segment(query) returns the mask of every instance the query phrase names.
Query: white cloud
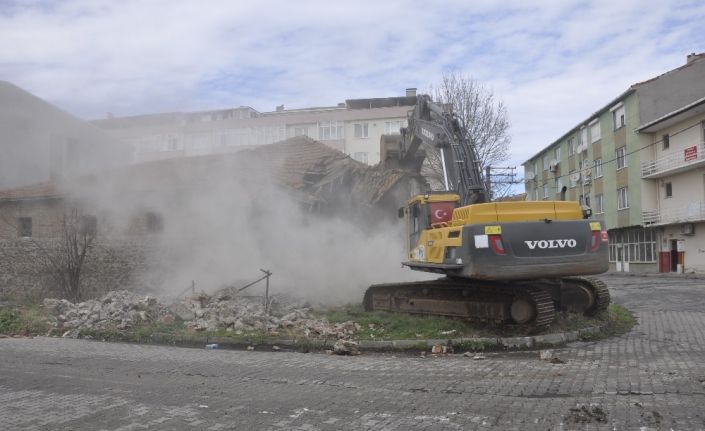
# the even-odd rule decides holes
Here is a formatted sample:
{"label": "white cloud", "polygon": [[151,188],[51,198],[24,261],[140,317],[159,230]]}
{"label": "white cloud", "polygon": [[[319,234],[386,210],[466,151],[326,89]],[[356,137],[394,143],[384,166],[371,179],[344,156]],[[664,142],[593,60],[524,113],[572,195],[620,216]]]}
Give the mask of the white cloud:
{"label": "white cloud", "polygon": [[102,117],[108,110],[118,115],[250,105],[260,110],[271,110],[281,102],[291,107],[331,105],[349,98],[399,95],[406,86],[429,87],[448,68],[463,70],[490,85],[507,104],[513,124],[513,163],[522,162],[634,83],[683,64],[687,53],[705,50],[700,24],[705,21],[705,6],[699,2],[621,1],[559,2],[475,2],[449,1],[435,2],[406,1],[306,2],[276,1],[245,2],[131,1],[85,0],[58,2],[25,2],[0,5],[0,76],[84,118]]}

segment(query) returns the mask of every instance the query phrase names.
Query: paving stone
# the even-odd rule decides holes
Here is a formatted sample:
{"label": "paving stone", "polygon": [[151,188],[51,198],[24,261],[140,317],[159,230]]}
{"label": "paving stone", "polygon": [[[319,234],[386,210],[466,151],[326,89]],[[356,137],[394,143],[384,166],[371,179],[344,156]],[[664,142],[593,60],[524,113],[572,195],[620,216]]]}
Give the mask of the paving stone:
{"label": "paving stone", "polygon": [[705,301],[701,280],[621,276],[602,277],[612,286],[612,298],[634,310],[639,324],[630,334],[597,342],[574,342],[563,348],[552,348],[553,354],[567,363],[558,365],[540,360],[537,352],[487,353],[483,361],[471,361],[460,355],[421,358],[401,355],[366,354],[359,356],[190,349],[38,337],[31,339],[0,339],[0,421],[3,430],[39,430],[222,429],[305,430],[518,429],[705,429],[705,389],[701,380],[705,379]]}

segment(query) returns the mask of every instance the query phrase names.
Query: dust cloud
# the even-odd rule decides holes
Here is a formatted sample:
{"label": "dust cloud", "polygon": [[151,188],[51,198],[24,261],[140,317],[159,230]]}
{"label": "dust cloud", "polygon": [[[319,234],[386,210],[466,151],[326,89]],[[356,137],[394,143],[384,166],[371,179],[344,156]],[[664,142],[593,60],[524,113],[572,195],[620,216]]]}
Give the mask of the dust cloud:
{"label": "dust cloud", "polygon": [[[353,195],[344,192],[337,196],[335,206],[312,212],[309,197],[276,181],[283,168],[278,163],[242,153],[217,158],[217,164],[212,156],[155,165],[117,175],[109,175],[75,189],[74,193],[93,207],[100,220],[110,220],[115,233],[130,231],[136,217],[147,212],[161,215],[160,232],[141,236],[148,246],[151,270],[142,276],[164,295],[178,295],[194,281],[198,291],[212,292],[226,286],[240,287],[262,276],[260,269],[273,271],[269,292],[290,294],[316,303],[335,304],[361,301],[366,288],[375,283],[425,279],[427,275],[400,267],[405,251],[403,221],[396,218],[396,212],[382,210],[354,200]],[[246,290],[248,294],[261,295],[265,285],[261,283]]]}

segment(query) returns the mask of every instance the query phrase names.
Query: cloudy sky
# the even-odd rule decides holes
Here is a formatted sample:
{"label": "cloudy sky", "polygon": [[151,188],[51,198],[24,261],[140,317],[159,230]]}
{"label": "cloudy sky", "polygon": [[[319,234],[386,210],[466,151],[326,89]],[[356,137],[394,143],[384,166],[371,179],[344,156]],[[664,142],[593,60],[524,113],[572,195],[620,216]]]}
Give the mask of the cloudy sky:
{"label": "cloudy sky", "polygon": [[283,102],[288,108],[332,105],[350,98],[400,96],[406,87],[430,88],[446,71],[461,71],[488,85],[507,106],[512,124],[512,163],[520,163],[633,84],[684,64],[687,52],[705,52],[705,2],[659,0],[533,1],[404,1],[400,0],[352,1],[179,1],[175,0],[131,1],[127,0],[25,1],[0,0],[0,79],[9,81],[86,120],[105,116],[108,111],[118,116],[157,112],[214,109],[245,105],[267,112]]}

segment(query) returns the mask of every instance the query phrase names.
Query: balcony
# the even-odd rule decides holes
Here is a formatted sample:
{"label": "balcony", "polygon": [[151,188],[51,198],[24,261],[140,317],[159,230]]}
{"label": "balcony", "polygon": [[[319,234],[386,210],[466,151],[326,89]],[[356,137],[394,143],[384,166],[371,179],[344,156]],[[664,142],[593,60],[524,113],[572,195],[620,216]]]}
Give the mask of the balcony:
{"label": "balcony", "polygon": [[698,167],[705,166],[705,144],[700,144],[691,146],[682,150],[672,149],[673,154],[660,158],[654,161],[643,162],[641,168],[642,178],[647,179],[656,179]]}
{"label": "balcony", "polygon": [[642,219],[645,226],[649,225],[651,226],[705,221],[705,202],[691,202],[683,207],[666,208],[659,210],[646,210],[642,212]]}

